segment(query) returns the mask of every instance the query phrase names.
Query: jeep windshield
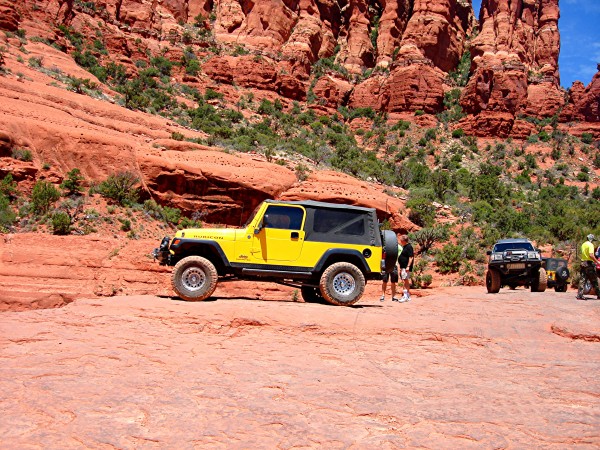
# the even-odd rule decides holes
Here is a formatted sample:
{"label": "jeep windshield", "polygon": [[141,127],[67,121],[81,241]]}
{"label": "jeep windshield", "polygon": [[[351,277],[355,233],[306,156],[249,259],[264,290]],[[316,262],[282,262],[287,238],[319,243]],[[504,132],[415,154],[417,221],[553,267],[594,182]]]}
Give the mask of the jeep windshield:
{"label": "jeep windshield", "polygon": [[245,228],[249,226],[251,222],[254,218],[260,207],[261,207],[262,203],[259,203],[254,209],[252,213],[249,216],[247,220],[243,226],[243,228]]}
{"label": "jeep windshield", "polygon": [[535,251],[533,245],[529,242],[519,242],[517,243],[512,242],[508,243],[499,243],[495,244],[493,251],[495,253],[499,253],[504,252],[510,250],[518,250]]}

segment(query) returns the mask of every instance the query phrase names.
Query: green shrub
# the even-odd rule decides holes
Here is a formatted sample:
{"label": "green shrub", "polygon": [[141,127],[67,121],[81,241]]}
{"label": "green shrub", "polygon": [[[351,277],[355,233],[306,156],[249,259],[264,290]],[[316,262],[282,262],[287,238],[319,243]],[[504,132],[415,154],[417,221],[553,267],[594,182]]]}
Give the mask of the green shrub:
{"label": "green shrub", "polygon": [[465,134],[464,130],[461,128],[459,128],[452,131],[452,137],[455,138],[462,138]]}
{"label": "green shrub", "polygon": [[581,137],[581,141],[586,144],[592,144],[593,140],[593,135],[590,133],[584,132],[586,133],[582,133]]}
{"label": "green shrub", "polygon": [[17,159],[26,162],[30,162],[34,159],[33,158],[31,151],[27,149],[23,149],[19,148],[17,149],[13,149],[12,152],[11,156],[15,159]]}
{"label": "green shrub", "polygon": [[421,116],[425,114],[425,111],[423,110],[417,110],[414,112],[414,116]]}
{"label": "green shrub", "polygon": [[36,182],[33,188],[31,200],[32,202],[32,208],[34,213],[39,215],[47,213],[52,205],[60,198],[60,193],[56,187],[50,183],[44,180],[41,180]]}
{"label": "green shrub", "polygon": [[437,136],[437,130],[434,128],[429,128],[431,129],[427,129],[424,136],[425,140],[428,141],[435,140]]}
{"label": "green shrub", "polygon": [[158,56],[150,59],[150,63],[159,70],[160,74],[164,76],[170,76],[173,64],[169,59],[162,56]]}
{"label": "green shrub", "polygon": [[544,142],[549,142],[551,139],[551,135],[549,134],[544,130],[542,130],[538,135],[540,140]]}
{"label": "green shrub", "polygon": [[9,198],[3,193],[0,193],[0,228],[4,228],[12,225],[15,221],[16,215],[11,206]]}
{"label": "green shrub", "polygon": [[447,227],[441,226],[436,226],[432,227],[426,227],[422,229],[410,234],[410,239],[415,242],[419,245],[419,253],[427,253],[432,246],[437,242],[441,242],[447,240],[449,232]]}
{"label": "green shrub", "polygon": [[143,210],[147,212],[150,216],[158,220],[164,221],[165,223],[177,225],[181,218],[181,212],[178,208],[163,207],[154,200],[150,199],[144,202],[143,206]]}
{"label": "green shrub", "polygon": [[139,180],[132,172],[125,171],[110,175],[107,179],[98,185],[98,192],[104,197],[115,201],[119,204],[124,206],[131,205],[137,202],[138,198],[138,191],[135,186],[139,183]]}
{"label": "green shrub", "polygon": [[13,179],[12,173],[8,173],[0,182],[0,194],[6,197],[10,200],[16,198],[17,194],[17,183]]}
{"label": "green shrub", "polygon": [[414,265],[413,271],[411,274],[411,286],[416,289],[425,288],[429,287],[432,282],[432,276],[429,274],[425,274],[424,271],[426,270],[429,263],[427,259],[423,258],[419,258]]}
{"label": "green shrub", "polygon": [[198,60],[196,59],[191,59],[187,61],[185,66],[186,74],[190,75],[195,76],[200,72],[201,66]]}
{"label": "green shrub", "polygon": [[41,68],[43,65],[43,60],[44,60],[43,56],[38,56],[40,57],[30,57],[28,61],[30,67],[37,68]]}
{"label": "green shrub", "polygon": [[130,219],[124,218],[118,218],[119,222],[121,222],[121,230],[126,232],[131,231],[132,227],[131,228],[131,223]]}
{"label": "green shrub", "polygon": [[75,168],[67,173],[67,176],[59,186],[65,191],[64,193],[66,196],[71,195],[79,195],[83,191],[82,182],[85,180],[78,168]]}
{"label": "green shrub", "polygon": [[577,180],[581,182],[588,182],[590,178],[588,173],[586,173],[582,171],[577,174]]}
{"label": "green shrub", "polygon": [[163,216],[164,220],[167,224],[171,224],[176,225],[178,224],[181,218],[181,210],[177,208],[173,208],[166,206],[164,207],[163,208]]}
{"label": "green shrub", "polygon": [[179,229],[198,228],[202,228],[202,223],[200,220],[192,219],[184,216],[178,226]]}
{"label": "green shrub", "polygon": [[67,213],[62,211],[57,211],[52,216],[52,220],[53,234],[58,235],[66,235],[70,234],[71,230],[71,217]]}
{"label": "green shrub", "polygon": [[431,201],[425,198],[419,197],[409,199],[406,204],[406,207],[410,209],[408,216],[409,220],[410,220],[417,225],[423,227],[428,227],[434,224],[436,210]]}
{"label": "green shrub", "polygon": [[210,88],[209,87],[206,91],[204,96],[205,100],[221,99],[225,96],[223,94],[216,91]]}
{"label": "green shrub", "polygon": [[447,244],[436,254],[435,259],[438,269],[442,273],[453,273],[458,272],[463,257],[462,256],[463,250],[461,246],[452,244]]}
{"label": "green shrub", "polygon": [[458,86],[464,87],[468,82],[472,57],[470,51],[466,50],[461,57],[461,58],[455,71],[448,72],[448,77]]}

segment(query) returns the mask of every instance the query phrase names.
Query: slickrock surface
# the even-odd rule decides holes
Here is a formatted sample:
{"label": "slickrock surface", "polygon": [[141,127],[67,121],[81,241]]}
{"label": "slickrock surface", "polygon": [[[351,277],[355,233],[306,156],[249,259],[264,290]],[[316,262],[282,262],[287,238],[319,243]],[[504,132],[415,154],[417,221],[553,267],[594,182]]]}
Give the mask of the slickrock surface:
{"label": "slickrock surface", "polygon": [[76,301],[60,309],[0,313],[0,432],[3,449],[44,448],[402,448],[597,448],[600,444],[600,383],[597,376],[600,365],[599,301],[577,302],[570,293],[534,293],[521,289],[488,296],[481,288],[447,288],[416,297],[406,304],[379,303],[377,282],[369,285],[365,300],[351,308],[291,302],[292,290],[283,290],[270,301],[252,301],[222,289],[215,300],[189,304],[166,297],[138,296]]}

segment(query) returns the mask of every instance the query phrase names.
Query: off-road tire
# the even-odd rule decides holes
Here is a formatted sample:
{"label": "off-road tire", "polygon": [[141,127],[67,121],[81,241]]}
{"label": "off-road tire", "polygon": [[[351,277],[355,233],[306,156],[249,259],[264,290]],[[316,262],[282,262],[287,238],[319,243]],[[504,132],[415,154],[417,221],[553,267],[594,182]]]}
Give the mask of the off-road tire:
{"label": "off-road tire", "polygon": [[554,289],[556,293],[557,292],[566,292],[567,290],[567,285],[565,284],[563,285],[555,285]]}
{"label": "off-road tire", "polygon": [[321,294],[328,303],[340,306],[348,306],[357,302],[362,296],[364,292],[366,282],[363,273],[353,264],[345,262],[339,262],[331,265],[324,271],[321,277],[319,286]]}
{"label": "off-road tire", "polygon": [[546,272],[544,268],[540,268],[537,274],[534,273],[533,277],[531,281],[531,292],[544,292],[547,287],[547,276]]}
{"label": "off-road tire", "polygon": [[398,257],[398,242],[396,234],[391,230],[383,230],[382,232],[383,250],[385,254],[384,269],[387,273],[392,272],[397,263]]}
{"label": "off-road tire", "polygon": [[214,265],[206,258],[198,256],[189,256],[179,261],[175,266],[172,275],[172,285],[174,290],[183,300],[192,301],[201,301],[211,296],[216,288],[218,279],[218,274]]}
{"label": "off-road tire", "polygon": [[319,287],[309,286],[302,286],[300,290],[303,299],[305,303],[326,303],[326,302],[321,293]]}
{"label": "off-road tire", "polygon": [[486,276],[486,285],[488,293],[498,293],[500,289],[501,285],[501,273],[496,270],[489,267]]}

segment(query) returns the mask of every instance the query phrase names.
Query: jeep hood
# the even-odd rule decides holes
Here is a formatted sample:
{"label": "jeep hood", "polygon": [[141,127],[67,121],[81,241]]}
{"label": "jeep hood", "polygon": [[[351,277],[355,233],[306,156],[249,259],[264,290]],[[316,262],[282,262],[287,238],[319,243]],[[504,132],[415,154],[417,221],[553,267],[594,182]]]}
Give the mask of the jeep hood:
{"label": "jeep hood", "polygon": [[245,230],[232,228],[194,228],[192,229],[186,229],[178,231],[175,235],[175,237],[188,239],[211,240],[221,240],[234,241],[238,235],[245,233]]}

